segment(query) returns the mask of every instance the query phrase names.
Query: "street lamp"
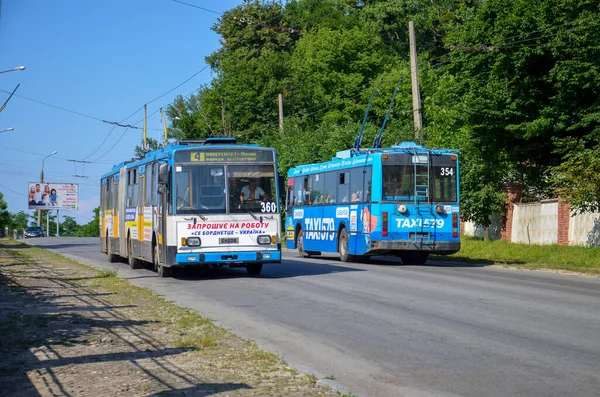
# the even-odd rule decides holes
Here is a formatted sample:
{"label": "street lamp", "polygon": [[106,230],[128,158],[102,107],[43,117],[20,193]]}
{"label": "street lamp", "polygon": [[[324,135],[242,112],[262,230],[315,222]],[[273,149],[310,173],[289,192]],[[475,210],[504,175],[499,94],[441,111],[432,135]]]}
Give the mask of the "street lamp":
{"label": "street lamp", "polygon": [[42,162],[41,177],[41,183],[45,182],[44,181],[44,163],[45,159],[58,153],[56,152],[58,151],[53,151],[52,153],[43,158]]}
{"label": "street lamp", "polygon": [[12,131],[15,129],[12,127],[10,127],[4,130],[1,130],[0,133],[8,131]]}
{"label": "street lamp", "polygon": [[[40,182],[43,183],[44,181],[44,165],[45,159],[58,153],[56,152],[58,151],[53,151],[52,153],[44,157],[42,161],[42,167],[40,177]],[[41,211],[42,210],[38,209],[38,215],[37,226],[41,226]]]}
{"label": "street lamp", "polygon": [[3,71],[0,71],[0,74],[14,71],[22,71],[26,69],[26,67],[24,66],[17,66],[19,67],[15,67],[15,68]]}

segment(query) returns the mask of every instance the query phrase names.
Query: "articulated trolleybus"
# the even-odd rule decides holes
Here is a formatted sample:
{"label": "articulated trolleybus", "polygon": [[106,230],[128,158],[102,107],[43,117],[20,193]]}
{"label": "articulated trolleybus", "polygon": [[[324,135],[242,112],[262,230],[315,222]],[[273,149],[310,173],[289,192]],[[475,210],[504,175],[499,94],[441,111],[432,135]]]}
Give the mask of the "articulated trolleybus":
{"label": "articulated trolleybus", "polygon": [[193,265],[245,267],[250,275],[260,275],[263,263],[281,263],[281,219],[279,211],[279,187],[277,181],[277,160],[275,150],[254,145],[236,145],[234,138],[209,138],[202,141],[185,141],[150,152],[142,159],[117,165],[101,178],[101,248],[111,263],[125,257],[131,267],[153,266],[161,277],[168,276],[174,266],[188,266]]}
{"label": "articulated trolleybus", "polygon": [[317,255],[322,252],[339,253],[342,261],[366,260],[369,256],[390,255],[400,257],[405,264],[423,264],[430,254],[451,254],[459,251],[459,171],[456,151],[440,149],[427,149],[410,141],[387,148],[342,151],[329,162],[300,166],[289,170],[287,188],[286,246],[290,249],[297,249],[301,256]]}

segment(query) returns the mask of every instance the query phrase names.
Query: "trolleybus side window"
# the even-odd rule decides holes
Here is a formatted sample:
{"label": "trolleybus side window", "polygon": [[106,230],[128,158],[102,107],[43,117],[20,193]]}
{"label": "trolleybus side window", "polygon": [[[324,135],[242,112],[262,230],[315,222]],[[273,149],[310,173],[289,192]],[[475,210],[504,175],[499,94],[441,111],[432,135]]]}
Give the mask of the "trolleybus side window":
{"label": "trolleybus side window", "polygon": [[338,172],[328,172],[324,174],[325,183],[324,186],[324,204],[332,204],[336,203],[337,189],[337,184]]}
{"label": "trolleybus side window", "polygon": [[340,172],[338,175],[338,179],[339,181],[337,197],[338,197],[338,201],[343,203],[345,202],[349,202],[351,197],[350,193],[349,172]]}
{"label": "trolleybus side window", "polygon": [[304,203],[302,203],[302,199],[304,196],[303,188],[304,186],[304,177],[296,177],[294,180],[294,195],[293,193],[294,200],[293,205],[296,206],[300,206]]}
{"label": "trolleybus side window", "polygon": [[310,176],[311,187],[310,196],[310,204],[314,205],[318,205],[323,204],[324,196],[323,198],[324,182],[323,174],[314,174]]}
{"label": "trolleybus side window", "polygon": [[128,171],[127,200],[127,206],[135,206],[137,202],[138,193],[136,188],[137,182],[137,168],[133,168]]}

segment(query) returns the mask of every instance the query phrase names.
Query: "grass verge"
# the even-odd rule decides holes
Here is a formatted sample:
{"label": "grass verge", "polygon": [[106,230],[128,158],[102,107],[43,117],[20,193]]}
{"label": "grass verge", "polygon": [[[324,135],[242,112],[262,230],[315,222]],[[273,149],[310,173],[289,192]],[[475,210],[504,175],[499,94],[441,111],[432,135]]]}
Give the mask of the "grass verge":
{"label": "grass verge", "polygon": [[475,265],[492,264],[525,269],[536,270],[544,269],[558,271],[573,272],[594,275],[600,275],[600,248],[593,248],[578,246],[541,245],[532,245],[511,243],[497,240],[493,241],[484,241],[476,237],[463,236],[461,240],[461,249],[458,253],[447,256],[432,256],[436,260],[460,261]]}

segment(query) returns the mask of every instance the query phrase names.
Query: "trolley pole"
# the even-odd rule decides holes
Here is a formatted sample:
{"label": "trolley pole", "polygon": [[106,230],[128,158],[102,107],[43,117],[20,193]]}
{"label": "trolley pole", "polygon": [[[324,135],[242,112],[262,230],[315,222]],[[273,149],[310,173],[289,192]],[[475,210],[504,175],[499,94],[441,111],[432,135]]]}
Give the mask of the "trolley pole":
{"label": "trolley pole", "polygon": [[420,91],[418,76],[417,57],[414,25],[413,21],[409,21],[409,39],[410,53],[411,75],[412,88],[413,110],[413,115],[415,130],[415,138],[419,144],[421,140],[422,120]]}

